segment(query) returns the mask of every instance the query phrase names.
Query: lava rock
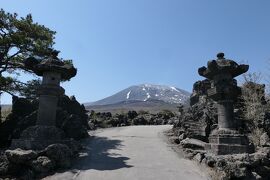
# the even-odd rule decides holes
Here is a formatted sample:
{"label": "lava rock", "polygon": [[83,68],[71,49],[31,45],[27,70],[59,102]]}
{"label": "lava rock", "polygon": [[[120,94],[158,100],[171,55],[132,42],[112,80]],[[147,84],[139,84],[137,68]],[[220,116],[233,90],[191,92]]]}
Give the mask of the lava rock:
{"label": "lava rock", "polygon": [[184,156],[184,157],[188,159],[193,159],[196,154],[197,154],[194,150],[186,148],[185,150],[184,148],[184,153],[185,151]]}
{"label": "lava rock", "polygon": [[238,179],[242,178],[246,178],[248,176],[248,172],[246,167],[241,167],[243,168],[231,168],[229,169],[233,172],[230,172],[232,175],[233,173],[232,178],[238,178]]}
{"label": "lava rock", "polygon": [[31,164],[32,170],[33,168],[35,172],[40,173],[45,173],[49,172],[54,169],[55,165],[55,162],[49,159],[49,158],[45,156],[41,156],[37,158],[38,159],[32,161]]}
{"label": "lava rock", "polygon": [[132,120],[132,124],[135,125],[146,125],[147,124],[147,120],[145,119],[148,118],[143,115],[140,115],[138,116],[134,119]]}
{"label": "lava rock", "polygon": [[75,138],[73,139],[77,140],[89,137],[89,135],[87,131],[87,129],[80,121],[80,117],[76,115],[73,114],[69,116],[62,125],[62,129],[63,129],[67,137],[71,138]]}
{"label": "lava rock", "polygon": [[133,119],[137,117],[138,115],[136,111],[128,111],[127,115],[128,117],[128,119]]}
{"label": "lava rock", "polygon": [[54,144],[49,146],[45,149],[45,153],[48,158],[55,161],[57,167],[60,168],[66,168],[70,167],[71,163],[71,157],[73,156],[72,152],[68,146],[63,144]]}
{"label": "lava rock", "polygon": [[260,138],[260,145],[264,147],[270,147],[270,139],[267,133],[263,133]]}
{"label": "lava rock", "polygon": [[180,141],[178,137],[174,136],[173,136],[169,138],[170,142],[177,144],[180,144]]}
{"label": "lava rock", "polygon": [[35,100],[29,100],[25,98],[20,98],[16,96],[13,96],[12,99],[12,113],[13,113],[18,117],[24,117],[30,114],[38,108],[38,102]]}
{"label": "lava rock", "polygon": [[7,158],[4,154],[1,154],[0,157],[0,177],[2,175],[6,175],[8,172],[9,168],[9,164],[10,164]]}
{"label": "lava rock", "polygon": [[197,153],[194,157],[193,159],[198,162],[201,163],[204,157],[201,153]]}
{"label": "lava rock", "polygon": [[256,168],[256,171],[261,177],[268,178],[270,177],[270,167],[268,166],[260,166]]}
{"label": "lava rock", "polygon": [[179,143],[181,144],[183,148],[199,149],[204,149],[204,147],[206,143],[202,141],[195,139],[187,138],[183,140]]}
{"label": "lava rock", "polygon": [[36,152],[32,150],[24,150],[20,149],[17,149],[13,150],[7,150],[5,151],[5,155],[6,155],[8,160],[12,163],[17,164],[26,164],[31,160],[35,159],[38,156]]}
{"label": "lava rock", "polygon": [[186,137],[186,136],[183,132],[179,137],[180,142],[181,141],[185,139]]}
{"label": "lava rock", "polygon": [[29,127],[34,126],[35,126],[37,118],[37,111],[35,111],[30,114],[24,117],[19,121],[18,122],[15,129],[13,131],[12,135],[14,139],[18,139],[23,131]]}
{"label": "lava rock", "polygon": [[60,129],[53,126],[32,126],[23,131],[21,135],[21,139],[27,139],[44,140],[61,140],[65,138],[65,133]]}
{"label": "lava rock", "polygon": [[88,125],[89,125],[90,130],[93,130],[91,131],[96,130],[96,127],[94,123],[90,121],[89,121]]}
{"label": "lava rock", "polygon": [[76,100],[75,96],[67,97],[69,96],[62,96],[59,100],[58,105],[61,109],[67,112],[68,112],[69,115],[76,115],[80,118],[77,118],[78,122],[79,123],[83,125],[86,129],[89,129],[88,122],[88,117],[87,112],[89,112],[85,109],[84,105],[82,105]]}
{"label": "lava rock", "polygon": [[205,164],[210,167],[215,167],[217,161],[214,157],[210,156],[205,156],[204,161]]}
{"label": "lava rock", "polygon": [[255,180],[262,180],[262,177],[258,174],[256,172],[252,172],[252,175]]}
{"label": "lava rock", "polygon": [[80,144],[81,143],[75,140],[70,140],[66,142],[65,141],[65,145],[67,145],[71,151],[72,155],[77,155],[82,148],[82,145]]}

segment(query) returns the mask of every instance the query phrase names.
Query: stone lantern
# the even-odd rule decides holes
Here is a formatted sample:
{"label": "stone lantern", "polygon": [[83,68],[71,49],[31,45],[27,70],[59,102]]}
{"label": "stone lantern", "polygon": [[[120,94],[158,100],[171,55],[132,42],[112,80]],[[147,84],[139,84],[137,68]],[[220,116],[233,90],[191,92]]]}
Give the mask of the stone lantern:
{"label": "stone lantern", "polygon": [[60,86],[60,82],[63,78],[63,80],[68,80],[74,76],[76,75],[76,69],[71,65],[67,65],[58,59],[56,55],[53,55],[53,57],[42,61],[33,68],[32,68],[35,73],[39,76],[43,77],[41,88],[40,86],[38,90],[39,100],[39,105],[38,114],[37,125],[46,126],[55,126],[55,121],[57,105],[59,96],[65,95],[64,94],[64,89]]}
{"label": "stone lantern", "polygon": [[47,59],[39,61],[34,58],[30,58],[25,61],[25,66],[29,69],[33,71],[37,75],[43,77],[41,86],[38,88],[39,102],[39,108],[38,108],[36,125],[28,128],[22,132],[20,139],[14,139],[11,146],[15,148],[19,147],[25,149],[41,149],[46,147],[51,144],[55,143],[59,143],[67,141],[64,137],[64,132],[60,129],[55,126],[56,122],[56,114],[58,102],[59,97],[63,95],[65,91],[60,85],[60,80],[68,80],[76,75],[77,71],[71,64],[67,64],[57,58],[58,52],[54,51],[51,56]]}
{"label": "stone lantern", "polygon": [[207,90],[208,97],[212,99],[216,102],[218,111],[218,129],[213,131],[209,138],[209,143],[205,147],[207,151],[218,155],[231,154],[245,153],[250,152],[251,148],[248,144],[249,144],[247,137],[239,133],[237,129],[237,124],[234,118],[234,103],[237,99],[237,98],[241,93],[241,89],[237,86],[237,82],[234,78],[248,71],[249,67],[248,65],[238,65],[235,61],[224,58],[224,53],[219,53],[217,56],[217,60],[213,60],[208,62],[207,67],[203,67],[199,68],[198,73],[202,76],[210,80],[211,84],[211,88]]}

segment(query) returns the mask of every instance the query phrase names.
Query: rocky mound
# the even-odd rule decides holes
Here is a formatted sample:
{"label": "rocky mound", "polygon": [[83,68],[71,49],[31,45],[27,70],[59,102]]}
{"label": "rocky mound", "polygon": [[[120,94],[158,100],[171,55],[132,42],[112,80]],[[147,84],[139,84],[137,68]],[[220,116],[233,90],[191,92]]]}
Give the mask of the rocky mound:
{"label": "rocky mound", "polygon": [[[8,116],[4,122],[0,124],[0,145],[8,147],[12,139],[18,139],[23,131],[29,127],[36,124],[37,117],[38,101],[34,100],[31,101],[24,98],[13,97],[12,113]],[[88,122],[88,116],[86,111],[83,105],[79,104],[77,100],[73,97],[69,98],[68,96],[64,96],[60,98],[57,113],[57,118],[56,126],[64,131],[65,138],[72,138],[78,140],[89,136],[87,130],[89,129]]]}
{"label": "rocky mound", "polygon": [[217,125],[217,110],[215,107],[214,103],[211,99],[207,98],[207,88],[209,87],[210,83],[207,79],[203,81],[199,81],[194,84],[193,88],[193,92],[190,98],[190,108],[186,109],[187,110],[182,109],[181,112],[180,118],[178,122],[179,123],[174,124],[174,131],[177,136],[185,136],[185,137],[198,139],[203,141],[208,142],[208,138],[211,132]]}

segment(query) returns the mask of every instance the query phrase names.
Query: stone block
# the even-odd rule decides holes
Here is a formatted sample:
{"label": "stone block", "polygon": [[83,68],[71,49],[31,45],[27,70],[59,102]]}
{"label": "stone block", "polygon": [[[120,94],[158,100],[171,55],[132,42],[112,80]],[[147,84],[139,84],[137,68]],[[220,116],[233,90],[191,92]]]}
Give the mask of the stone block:
{"label": "stone block", "polygon": [[211,136],[209,138],[209,143],[218,144],[233,144],[244,145],[248,144],[248,140],[246,136],[245,135],[237,134],[219,134],[221,135],[217,135]]}
{"label": "stone block", "polygon": [[206,151],[215,155],[220,155],[237,154],[248,153],[252,153],[253,149],[251,146],[247,145],[229,144],[210,144],[210,143],[205,145],[205,149],[208,150]]}

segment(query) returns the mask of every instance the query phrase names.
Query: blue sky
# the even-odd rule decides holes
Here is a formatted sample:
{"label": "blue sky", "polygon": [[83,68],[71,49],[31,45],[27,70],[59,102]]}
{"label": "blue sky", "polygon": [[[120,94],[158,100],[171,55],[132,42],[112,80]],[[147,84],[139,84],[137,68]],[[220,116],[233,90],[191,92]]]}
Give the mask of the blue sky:
{"label": "blue sky", "polygon": [[[267,62],[270,58],[270,1],[266,0],[257,1],[253,0],[145,0],[40,0],[0,0],[0,7],[9,12],[16,12],[21,16],[31,13],[35,21],[57,31],[55,48],[61,51],[60,57],[74,60],[74,64],[78,69],[78,75],[69,82],[63,84],[68,95],[75,95],[80,102],[95,101],[115,93],[132,85],[146,83],[170,85],[191,91],[193,83],[197,80],[202,79],[196,72],[199,67],[206,65],[207,61],[215,58],[217,53],[221,51],[225,53],[226,57],[241,62],[247,62],[251,65],[250,72],[259,72],[267,73]],[[5,95],[2,99],[2,103],[9,103],[11,98]]]}

